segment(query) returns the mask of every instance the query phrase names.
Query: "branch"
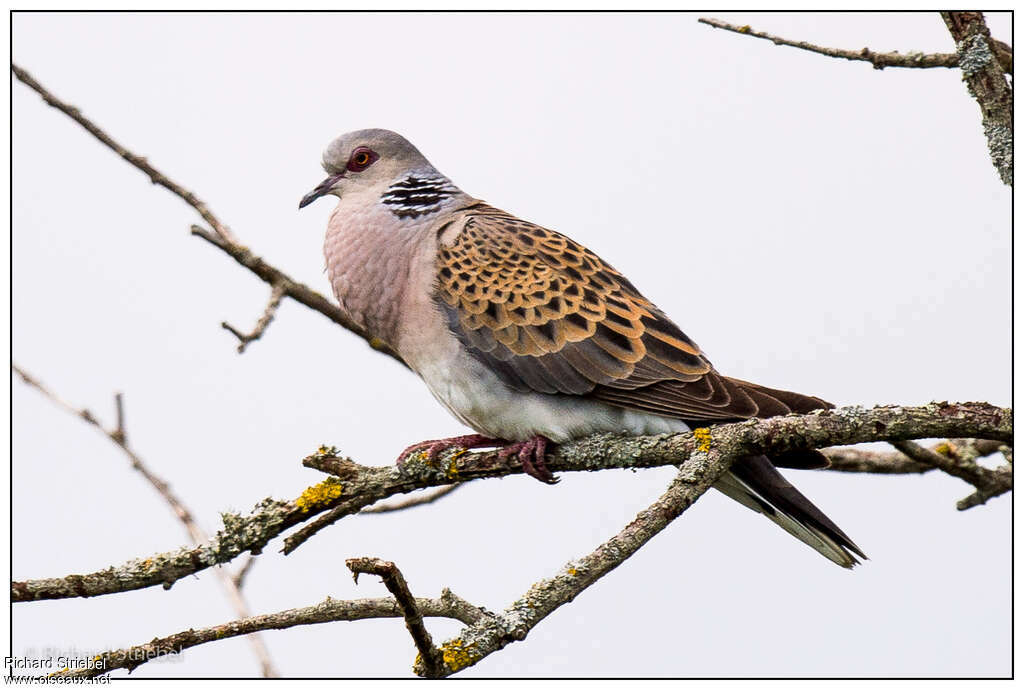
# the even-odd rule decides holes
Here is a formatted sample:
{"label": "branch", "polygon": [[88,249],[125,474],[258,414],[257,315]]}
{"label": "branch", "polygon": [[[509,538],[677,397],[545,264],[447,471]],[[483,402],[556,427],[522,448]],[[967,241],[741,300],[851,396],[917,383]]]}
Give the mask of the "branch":
{"label": "branch", "polygon": [[179,185],[151,165],[146,158],[137,155],[125,148],[88,119],[82,115],[79,109],[56,98],[25,70],[13,64],[10,68],[16,77],[39,94],[48,105],[62,112],[77,122],[102,143],[149,177],[152,183],[163,187],[182,199],[196,210],[221,238],[228,242],[235,241],[229,228],[221,222],[195,194]]}
{"label": "branch", "polygon": [[[280,630],[297,626],[332,622],[401,617],[403,613],[396,601],[390,598],[383,598],[340,601],[329,597],[317,605],[251,617],[197,630],[192,629],[136,646],[104,653],[93,658],[89,668],[67,669],[51,675],[55,677],[95,677],[120,668],[131,670],[146,662],[209,642],[269,630]],[[444,589],[440,599],[415,599],[415,606],[424,616],[450,618],[472,625],[488,614]]]}
{"label": "branch", "polygon": [[[11,599],[15,602],[109,594],[163,584],[169,588],[177,579],[230,560],[244,551],[258,552],[271,540],[288,529],[344,504],[348,515],[382,499],[417,489],[522,473],[520,465],[500,460],[497,452],[469,453],[458,450],[444,452],[432,463],[410,457],[401,467],[368,467],[338,456],[335,449],[325,447],[303,460],[303,465],[336,475],[307,490],[294,501],[264,499],[248,517],[224,513],[224,527],[204,545],[159,554],[94,573],[11,583]],[[883,406],[867,409],[858,406],[715,426],[696,437],[692,433],[637,437],[603,434],[560,445],[545,460],[553,471],[592,471],[615,468],[638,468],[706,462],[707,453],[713,449],[731,457],[737,454],[780,454],[788,451],[867,442],[947,437],[988,439],[1012,444],[1012,410],[981,403],[942,403],[917,407]]]}
{"label": "branch", "polygon": [[[24,382],[37,390],[60,407],[82,419],[99,430],[111,440],[129,457],[131,464],[164,499],[184,526],[193,542],[199,545],[209,539],[195,520],[191,512],[172,491],[167,483],[149,469],[138,455],[128,446],[122,393],[115,394],[117,426],[112,430],[105,429],[87,409],[78,410],[62,399],[16,365],[12,364],[13,371],[19,375]],[[251,615],[248,605],[240,590],[244,569],[234,578],[225,571],[218,569],[217,574],[225,593],[238,616],[242,619]],[[263,676],[268,678],[279,677],[261,636],[254,635],[249,638],[249,642],[260,665]]]}
{"label": "branch", "polygon": [[260,339],[265,331],[272,321],[285,294],[284,288],[278,284],[273,284],[270,298],[263,314],[257,322],[253,330],[247,334],[241,333],[227,322],[222,322],[221,326],[233,334],[240,341],[237,350],[239,354],[243,353],[250,342]]}
{"label": "branch", "polygon": [[193,225],[190,230],[192,234],[201,238],[219,248],[266,283],[277,286],[290,298],[320,313],[338,325],[355,334],[368,343],[371,348],[390,356],[404,365],[406,364],[380,339],[372,337],[325,297],[303,284],[292,279],[280,270],[269,264],[246,247],[228,242],[197,225]]}
{"label": "branch", "polygon": [[12,71],[17,78],[38,93],[46,103],[69,116],[95,137],[127,161],[148,175],[153,182],[164,187],[181,198],[198,211],[201,217],[214,229],[214,234],[198,226],[192,226],[191,233],[206,240],[226,253],[273,287],[281,289],[285,295],[322,314],[337,324],[361,337],[374,349],[402,361],[385,343],[368,335],[363,329],[349,319],[327,299],[307,286],[292,279],[283,272],[267,263],[238,242],[228,228],[193,194],[169,179],[148,163],[147,159],[131,152],[116,142],[100,128],[80,113],[79,109],[58,99],[23,69],[12,64]]}
{"label": "branch", "polygon": [[385,585],[394,597],[403,614],[407,628],[419,652],[419,660],[423,666],[425,676],[429,678],[441,677],[443,670],[443,663],[440,651],[435,647],[431,636],[424,626],[423,617],[416,603],[401,572],[394,563],[376,558],[363,557],[346,560],[346,565],[353,573],[354,580],[358,583],[359,573],[375,574],[381,577]]}
{"label": "branch", "polygon": [[463,484],[454,484],[441,487],[431,492],[392,503],[384,503],[363,508],[360,512],[364,514],[384,513],[404,510],[409,508],[432,503],[460,488]]}
{"label": "branch", "polygon": [[986,138],[991,159],[1003,183],[1012,186],[1013,178],[1013,95],[997,59],[1000,49],[992,38],[981,12],[940,12],[956,44],[959,63],[968,90],[981,108],[983,129]]}
{"label": "branch", "polygon": [[904,54],[897,52],[880,53],[864,48],[860,50],[847,50],[824,47],[803,41],[795,41],[752,29],[749,25],[738,26],[713,18],[699,18],[698,22],[717,28],[770,41],[777,45],[784,45],[831,57],[855,61],[863,61],[871,63],[874,68],[879,70],[889,67],[914,68],[933,68],[937,67],[954,68],[959,65],[958,54],[926,54],[919,52],[912,52]]}

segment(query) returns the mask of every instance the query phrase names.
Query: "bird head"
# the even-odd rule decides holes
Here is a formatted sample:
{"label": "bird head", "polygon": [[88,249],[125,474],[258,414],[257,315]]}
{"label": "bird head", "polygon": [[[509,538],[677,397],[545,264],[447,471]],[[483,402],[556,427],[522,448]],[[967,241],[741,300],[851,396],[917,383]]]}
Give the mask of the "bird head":
{"label": "bird head", "polygon": [[303,208],[322,196],[330,194],[338,197],[355,191],[376,193],[373,198],[379,197],[394,183],[413,173],[439,174],[414,146],[397,133],[382,129],[364,129],[343,134],[331,142],[323,154],[322,165],[329,176],[300,200],[299,208]]}

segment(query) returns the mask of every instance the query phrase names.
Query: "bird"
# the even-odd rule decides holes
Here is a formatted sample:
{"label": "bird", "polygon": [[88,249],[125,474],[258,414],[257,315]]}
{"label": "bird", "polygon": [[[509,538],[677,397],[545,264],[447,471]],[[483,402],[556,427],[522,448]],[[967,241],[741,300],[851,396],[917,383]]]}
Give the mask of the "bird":
{"label": "bird", "polygon": [[[631,281],[587,248],[566,236],[496,208],[460,190],[401,135],[385,129],[363,129],[336,137],[323,152],[322,165],[328,176],[300,200],[300,209],[327,195],[339,198],[328,222],[324,245],[327,275],[340,308],[356,326],[386,346],[422,379],[438,402],[475,433],[414,444],[400,454],[399,463],[415,450],[432,457],[447,448],[499,448],[500,457],[517,459],[526,473],[548,484],[557,481],[544,462],[549,447],[600,432],[639,434],[683,433],[707,425],[832,408],[818,397],[774,389],[719,374],[701,349],[666,314],[641,294]],[[754,455],[738,459],[713,486],[744,506],[762,514],[836,564],[849,569],[867,557],[842,530],[781,475],[776,466],[806,469],[825,467],[829,461],[815,449],[771,457]]]}

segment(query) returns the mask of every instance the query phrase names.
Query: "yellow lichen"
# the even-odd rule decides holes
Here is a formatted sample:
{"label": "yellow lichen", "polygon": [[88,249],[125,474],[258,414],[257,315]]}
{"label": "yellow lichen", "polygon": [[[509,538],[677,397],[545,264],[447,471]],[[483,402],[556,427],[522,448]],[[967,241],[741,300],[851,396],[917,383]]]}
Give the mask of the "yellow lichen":
{"label": "yellow lichen", "polygon": [[483,656],[473,649],[476,645],[475,643],[465,644],[462,639],[457,638],[443,644],[440,649],[444,663],[453,673],[473,664]]}
{"label": "yellow lichen", "polygon": [[321,458],[326,457],[334,457],[338,455],[338,450],[335,446],[320,445],[314,455]]}
{"label": "yellow lichen", "polygon": [[295,501],[296,506],[300,508],[303,512],[307,512],[313,508],[318,507],[341,496],[343,492],[343,483],[338,479],[334,477],[329,477],[323,481],[306,489]]}
{"label": "yellow lichen", "polygon": [[567,573],[571,576],[576,576],[578,572],[576,568],[574,567],[570,567],[567,569]]}
{"label": "yellow lichen", "polygon": [[752,30],[750,25],[745,25],[738,28],[738,32],[744,34],[748,33]]}
{"label": "yellow lichen", "polygon": [[700,452],[708,452],[711,448],[711,431],[707,428],[698,428],[693,430],[693,435],[697,441],[697,450]]}
{"label": "yellow lichen", "polygon": [[934,451],[939,454],[948,457],[952,456],[952,450],[949,444],[945,442],[939,444],[934,447]]}

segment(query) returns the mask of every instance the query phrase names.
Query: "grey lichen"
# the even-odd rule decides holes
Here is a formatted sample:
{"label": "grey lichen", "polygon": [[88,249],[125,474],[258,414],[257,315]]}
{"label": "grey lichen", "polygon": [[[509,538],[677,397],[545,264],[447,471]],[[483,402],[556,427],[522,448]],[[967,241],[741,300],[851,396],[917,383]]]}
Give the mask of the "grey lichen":
{"label": "grey lichen", "polygon": [[973,76],[990,64],[994,58],[985,36],[977,34],[958,44],[957,51],[960,57],[959,62],[964,78]]}
{"label": "grey lichen", "polygon": [[1009,128],[1001,124],[988,121],[983,124],[985,135],[987,139],[990,156],[1000,175],[1002,181],[1006,184],[1010,184],[1012,179],[1013,157],[1013,135]]}

